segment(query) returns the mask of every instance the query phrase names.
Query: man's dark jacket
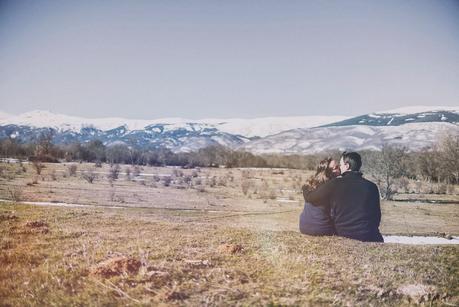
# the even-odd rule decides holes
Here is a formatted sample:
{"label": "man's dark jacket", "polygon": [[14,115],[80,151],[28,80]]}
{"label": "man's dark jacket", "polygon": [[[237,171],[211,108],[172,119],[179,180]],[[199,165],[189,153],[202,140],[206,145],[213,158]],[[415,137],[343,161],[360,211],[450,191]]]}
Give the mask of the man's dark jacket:
{"label": "man's dark jacket", "polygon": [[337,235],[362,241],[377,242],[383,242],[383,238],[379,231],[379,226],[381,218],[380,201],[379,192],[377,187],[374,183],[363,178],[360,172],[347,171],[342,176],[333,179],[319,186],[316,190],[310,191],[303,191],[305,200],[313,205],[322,207],[329,211],[331,217],[334,222]]}

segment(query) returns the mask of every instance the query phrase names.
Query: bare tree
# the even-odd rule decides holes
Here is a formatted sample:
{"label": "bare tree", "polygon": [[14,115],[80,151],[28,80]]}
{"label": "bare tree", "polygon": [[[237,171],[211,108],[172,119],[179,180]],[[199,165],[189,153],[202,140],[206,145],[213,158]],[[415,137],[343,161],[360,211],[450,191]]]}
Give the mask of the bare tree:
{"label": "bare tree", "polygon": [[8,187],[7,190],[11,201],[16,202],[20,202],[22,198],[22,189],[21,189],[18,187]]}
{"label": "bare tree", "polygon": [[441,176],[443,180],[449,183],[459,183],[459,135],[446,135],[441,138],[439,143],[440,155],[440,160]]}
{"label": "bare tree", "polygon": [[32,165],[35,170],[38,176],[39,175],[40,175],[42,170],[45,166],[41,162],[37,161],[33,161]]}
{"label": "bare tree", "polygon": [[77,168],[78,168],[76,164],[72,164],[68,166],[68,170],[69,176],[76,176]]}
{"label": "bare tree", "polygon": [[42,160],[46,158],[47,156],[51,155],[51,150],[52,152],[53,145],[52,141],[54,136],[54,130],[50,129],[48,129],[40,134],[37,141],[35,148],[35,156],[36,156],[38,160]]}
{"label": "bare tree", "polygon": [[172,182],[172,178],[169,176],[165,176],[162,181],[163,181],[163,184],[165,187],[169,187]]}
{"label": "bare tree", "polygon": [[115,164],[110,167],[110,168],[108,177],[110,181],[117,180],[119,178],[120,168],[121,167],[117,164]]}
{"label": "bare tree", "polygon": [[381,195],[384,199],[392,199],[396,191],[395,185],[396,179],[397,179],[405,175],[406,171],[406,148],[402,147],[396,147],[384,145],[381,152],[374,152],[374,154],[368,157],[365,168],[376,180],[379,186]]}
{"label": "bare tree", "polygon": [[131,169],[130,167],[126,167],[125,170],[126,175],[127,179],[127,180],[131,180],[132,179],[131,174]]}
{"label": "bare tree", "polygon": [[92,184],[93,182],[97,177],[97,176],[94,170],[92,169],[88,169],[90,170],[83,171],[81,175],[82,178],[87,181],[87,182]]}
{"label": "bare tree", "polygon": [[249,189],[251,186],[251,182],[249,180],[245,179],[241,182],[241,187],[243,194],[247,196]]}

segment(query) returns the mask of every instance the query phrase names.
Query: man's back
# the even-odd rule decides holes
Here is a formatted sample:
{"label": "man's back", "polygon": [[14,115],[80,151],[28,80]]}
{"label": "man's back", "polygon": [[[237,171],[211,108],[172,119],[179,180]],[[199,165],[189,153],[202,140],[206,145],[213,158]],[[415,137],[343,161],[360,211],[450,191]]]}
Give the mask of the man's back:
{"label": "man's back", "polygon": [[383,240],[378,228],[380,223],[381,215],[378,187],[373,183],[363,178],[361,173],[349,171],[344,173],[342,177],[334,179],[305,195],[306,200],[314,205],[321,206],[329,209],[338,235],[363,241],[369,241],[382,242]]}

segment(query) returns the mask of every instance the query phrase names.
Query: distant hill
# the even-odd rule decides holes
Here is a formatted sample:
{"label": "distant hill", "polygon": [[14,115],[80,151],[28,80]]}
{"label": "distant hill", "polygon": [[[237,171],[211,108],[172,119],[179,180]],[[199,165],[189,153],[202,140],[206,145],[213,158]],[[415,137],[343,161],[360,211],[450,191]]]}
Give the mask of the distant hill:
{"label": "distant hill", "polygon": [[302,129],[294,129],[243,144],[240,148],[256,153],[279,153],[283,154],[302,153],[315,153],[330,150],[380,150],[384,144],[404,146],[411,150],[418,150],[432,147],[442,135],[447,133],[459,135],[459,107],[413,107],[373,113],[359,116],[314,128]]}
{"label": "distant hill", "polygon": [[452,123],[456,124],[459,123],[459,107],[455,108],[439,107],[432,107],[432,109],[428,110],[424,108],[406,108],[380,112],[367,114],[324,125],[325,127],[340,126],[362,125],[371,126],[398,126],[410,123],[428,123],[435,122]]}

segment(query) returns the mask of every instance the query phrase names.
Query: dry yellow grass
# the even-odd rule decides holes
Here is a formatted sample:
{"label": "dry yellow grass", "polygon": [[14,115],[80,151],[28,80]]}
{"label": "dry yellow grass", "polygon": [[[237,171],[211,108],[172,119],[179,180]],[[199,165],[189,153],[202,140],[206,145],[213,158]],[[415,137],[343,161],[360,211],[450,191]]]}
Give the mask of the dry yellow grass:
{"label": "dry yellow grass", "polygon": [[[4,305],[100,305],[109,304],[130,305],[155,304],[228,305],[305,304],[310,303],[366,305],[371,304],[398,304],[416,299],[399,293],[405,285],[422,285],[431,289],[419,299],[441,303],[458,303],[457,270],[459,266],[458,246],[431,247],[372,244],[339,238],[315,238],[288,231],[261,231],[223,226],[213,222],[202,223],[194,221],[186,223],[155,222],[116,210],[101,210],[37,207],[23,205],[3,204],[1,210],[0,296]],[[141,263],[140,270],[109,277],[90,274],[92,268],[108,259],[117,257],[127,257]],[[49,232],[30,232],[26,221],[40,221],[48,226]],[[239,245],[234,250],[223,246]]]}
{"label": "dry yellow grass", "polygon": [[[459,246],[409,246],[389,244],[364,243],[336,237],[312,237],[299,234],[297,228],[298,216],[302,208],[302,197],[298,188],[307,174],[300,171],[275,172],[271,170],[202,169],[196,177],[192,170],[183,170],[183,176],[170,168],[144,168],[136,179],[141,181],[126,180],[124,173],[112,183],[99,176],[92,185],[79,176],[79,171],[94,167],[87,164],[78,164],[76,176],[63,176],[68,166],[48,164],[38,179],[29,165],[25,173],[17,170],[17,166],[8,166],[14,175],[0,180],[0,198],[8,198],[8,189],[19,188],[22,200],[76,203],[101,207],[43,207],[0,202],[0,306],[46,305],[72,306],[81,305],[294,305],[317,304],[356,305],[395,305],[425,301],[434,304],[459,304],[458,270],[459,266]],[[383,206],[383,233],[422,234],[459,233],[458,205],[441,205],[386,202]],[[173,176],[172,184],[167,188],[152,175]],[[241,184],[244,180],[251,183],[245,196]],[[192,186],[179,178],[192,175]],[[266,192],[266,188],[277,194],[274,200]],[[109,171],[105,165],[100,171]]]}

